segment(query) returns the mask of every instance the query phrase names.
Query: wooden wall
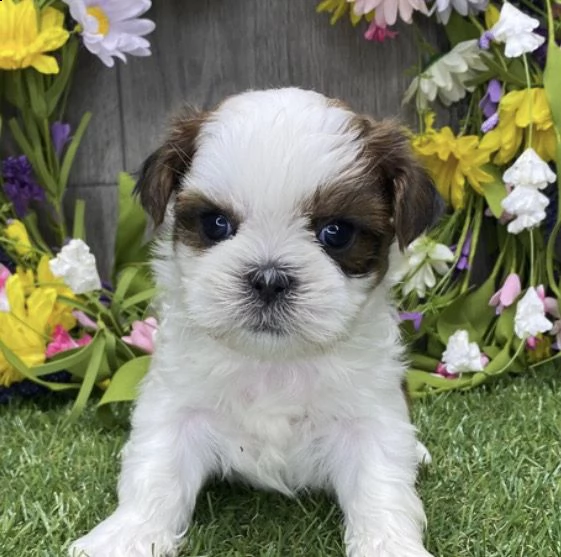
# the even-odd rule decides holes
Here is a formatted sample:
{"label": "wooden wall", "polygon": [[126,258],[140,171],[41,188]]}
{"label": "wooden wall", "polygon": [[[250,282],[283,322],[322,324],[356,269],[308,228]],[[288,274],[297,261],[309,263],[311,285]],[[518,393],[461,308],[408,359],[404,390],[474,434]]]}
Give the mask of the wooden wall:
{"label": "wooden wall", "polygon": [[[91,54],[83,52],[69,105],[69,119],[74,125],[85,110],[91,110],[94,116],[80,150],[72,177],[72,194],[88,201],[87,222],[88,239],[97,255],[103,274],[107,275],[110,268],[116,215],[116,177],[121,170],[136,171],[143,160],[157,145],[169,113],[185,101],[204,107],[211,106],[225,96],[247,89],[295,85],[313,89],[343,99],[356,109],[379,117],[401,113],[401,97],[410,79],[403,72],[418,62],[418,49],[413,28],[403,25],[398,39],[382,44],[371,43],[363,39],[362,30],[354,29],[346,19],[331,27],[327,14],[315,14],[316,0],[155,0],[148,16],[156,22],[156,30],[150,37],[154,54],[148,58],[131,58],[126,65],[118,62],[115,69],[107,69]],[[436,36],[431,28],[425,28],[424,33],[429,40]]]}

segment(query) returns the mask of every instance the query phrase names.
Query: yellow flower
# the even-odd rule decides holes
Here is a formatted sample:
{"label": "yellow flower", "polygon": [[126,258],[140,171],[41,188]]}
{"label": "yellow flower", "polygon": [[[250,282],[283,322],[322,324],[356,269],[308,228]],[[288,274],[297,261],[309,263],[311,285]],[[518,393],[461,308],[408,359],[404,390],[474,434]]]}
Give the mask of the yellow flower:
{"label": "yellow flower", "polygon": [[[332,13],[330,21],[332,26],[348,12],[352,25],[356,25],[359,23],[363,16],[355,13],[354,9],[349,9],[353,5],[347,0],[323,0],[317,5],[316,10],[318,13],[325,12]],[[374,11],[364,15],[364,17],[369,23],[374,17]]]}
{"label": "yellow flower", "polygon": [[[36,288],[26,300],[24,285],[19,275],[16,274],[7,279],[6,290],[10,312],[0,312],[0,340],[29,367],[35,366],[44,362],[46,345],[49,338],[49,328],[48,323],[56,302],[56,290],[52,288]],[[0,351],[0,385],[8,386],[15,382],[23,380],[23,376],[9,364],[1,350]]]}
{"label": "yellow flower", "polygon": [[498,21],[500,17],[500,12],[498,8],[493,4],[489,3],[484,15],[486,29],[491,29]]}
{"label": "yellow flower", "polygon": [[482,184],[492,181],[493,177],[481,168],[489,162],[491,150],[481,148],[478,136],[473,135],[465,136],[455,136],[452,130],[447,126],[437,131],[433,129],[434,114],[429,114],[426,120],[426,131],[413,139],[413,148],[431,175],[439,191],[446,201],[456,209],[460,209],[464,207],[466,181],[479,194],[483,193]]}
{"label": "yellow flower", "polygon": [[528,142],[530,126],[532,126],[532,147],[540,157],[547,162],[555,159],[556,146],[557,142],[551,113],[544,88],[533,88],[513,91],[504,96],[499,103],[499,122],[496,128],[485,134],[481,142],[481,146],[496,153],[493,161],[499,165],[507,164],[515,158],[523,143]]}
{"label": "yellow flower", "polygon": [[32,246],[25,226],[20,220],[11,220],[5,229],[4,232],[5,237],[12,242],[17,253],[23,256],[28,255],[32,250]]}
{"label": "yellow flower", "polygon": [[59,72],[59,67],[55,57],[44,55],[61,47],[68,40],[69,34],[63,27],[64,17],[63,13],[50,7],[38,12],[34,0],[22,0],[18,2],[11,0],[1,0],[0,5],[0,69],[9,70],[31,67],[44,74],[55,74]]}

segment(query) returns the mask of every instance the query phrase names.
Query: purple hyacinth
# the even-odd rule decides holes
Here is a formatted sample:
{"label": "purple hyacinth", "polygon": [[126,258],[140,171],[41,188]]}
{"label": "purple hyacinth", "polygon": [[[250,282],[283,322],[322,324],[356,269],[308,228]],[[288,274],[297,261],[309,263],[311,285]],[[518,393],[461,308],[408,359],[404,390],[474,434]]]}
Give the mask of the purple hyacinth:
{"label": "purple hyacinth", "polygon": [[56,121],[51,126],[51,135],[56,155],[59,160],[66,144],[70,139],[71,128],[70,125],[62,122]]}
{"label": "purple hyacinth", "polygon": [[497,126],[499,120],[498,111],[499,102],[502,96],[502,84],[496,79],[491,79],[488,84],[486,93],[480,101],[479,106],[486,118],[481,127],[482,132],[486,133]]}
{"label": "purple hyacinth", "polygon": [[2,174],[4,182],[4,192],[13,206],[16,214],[18,218],[23,218],[26,214],[28,210],[30,202],[33,200],[41,202],[45,200],[45,194],[43,190],[35,181],[32,175],[32,168],[30,163],[26,156],[22,155],[18,157],[9,157],[2,162]]}

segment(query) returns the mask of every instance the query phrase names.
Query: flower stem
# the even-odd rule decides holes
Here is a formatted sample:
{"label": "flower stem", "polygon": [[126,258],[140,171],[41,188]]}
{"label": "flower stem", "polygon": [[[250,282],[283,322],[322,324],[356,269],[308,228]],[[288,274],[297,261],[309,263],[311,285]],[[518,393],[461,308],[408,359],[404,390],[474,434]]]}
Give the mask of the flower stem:
{"label": "flower stem", "polygon": [[536,272],[535,257],[535,253],[533,229],[529,229],[530,247],[530,286],[536,286],[536,278],[535,274]]}
{"label": "flower stem", "polygon": [[533,111],[532,86],[529,67],[527,56],[525,53],[522,57],[524,66],[527,87],[529,98],[529,124],[527,140],[527,148],[532,148],[533,130]]}

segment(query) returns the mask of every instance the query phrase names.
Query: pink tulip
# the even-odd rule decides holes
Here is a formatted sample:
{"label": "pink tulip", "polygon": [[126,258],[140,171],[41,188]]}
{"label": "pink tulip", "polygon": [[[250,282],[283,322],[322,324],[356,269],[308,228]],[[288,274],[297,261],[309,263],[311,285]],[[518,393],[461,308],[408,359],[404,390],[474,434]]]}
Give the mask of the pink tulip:
{"label": "pink tulip", "polygon": [[53,357],[57,353],[87,345],[92,341],[92,337],[89,335],[85,335],[79,339],[73,339],[70,335],[61,325],[56,325],[51,342],[47,345],[46,352],[46,357],[49,358]]}
{"label": "pink tulip", "polygon": [[558,319],[561,318],[561,314],[559,310],[559,306],[558,301],[554,298],[545,296],[545,289],[543,285],[539,285],[536,289],[536,291],[544,306],[544,311],[548,314]]}
{"label": "pink tulip", "polygon": [[132,346],[136,346],[145,352],[151,354],[154,350],[154,341],[158,326],[157,320],[151,316],[143,321],[134,321],[132,325],[132,330],[130,335],[121,337],[123,341]]}
{"label": "pink tulip", "polygon": [[74,317],[75,317],[77,321],[82,327],[91,329],[95,330],[99,329],[97,323],[90,318],[83,312],[79,310],[74,310],[72,313]]}
{"label": "pink tulip", "polygon": [[507,277],[502,287],[496,292],[493,295],[489,301],[489,305],[496,307],[496,315],[501,314],[503,310],[513,304],[514,300],[518,297],[521,292],[521,284],[519,276],[515,273],[511,273]]}

